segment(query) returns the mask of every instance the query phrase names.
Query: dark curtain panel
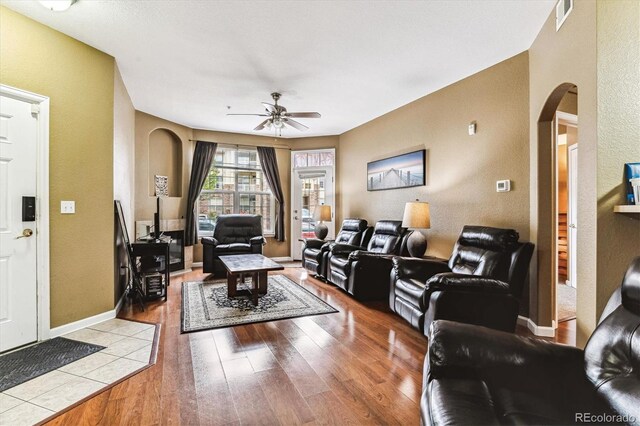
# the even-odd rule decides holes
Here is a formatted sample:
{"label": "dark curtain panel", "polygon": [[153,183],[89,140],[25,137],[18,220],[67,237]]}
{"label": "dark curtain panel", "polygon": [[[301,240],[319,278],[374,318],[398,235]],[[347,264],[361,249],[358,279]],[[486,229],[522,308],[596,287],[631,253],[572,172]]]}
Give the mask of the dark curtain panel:
{"label": "dark curtain panel", "polygon": [[186,212],[185,241],[185,246],[192,246],[198,241],[197,226],[197,215],[195,211],[195,204],[199,196],[209,171],[216,152],[217,143],[197,141],[194,153],[190,178],[188,193]]}
{"label": "dark curtain panel", "polygon": [[270,188],[278,204],[278,208],[275,223],[275,239],[278,241],[285,241],[285,206],[284,197],[279,174],[275,149],[272,147],[257,147],[257,151],[260,158],[261,167]]}

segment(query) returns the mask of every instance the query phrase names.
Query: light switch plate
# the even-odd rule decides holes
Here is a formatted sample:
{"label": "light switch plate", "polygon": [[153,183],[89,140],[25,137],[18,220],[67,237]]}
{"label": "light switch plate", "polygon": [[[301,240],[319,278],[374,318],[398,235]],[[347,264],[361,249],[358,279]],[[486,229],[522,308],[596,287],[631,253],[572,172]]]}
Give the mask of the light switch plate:
{"label": "light switch plate", "polygon": [[61,214],[75,214],[75,201],[61,201]]}
{"label": "light switch plate", "polygon": [[496,182],[496,191],[499,192],[508,192],[511,190],[510,185],[510,180],[500,180]]}
{"label": "light switch plate", "polygon": [[474,121],[468,125],[468,134],[471,136],[476,134],[477,127],[477,123]]}

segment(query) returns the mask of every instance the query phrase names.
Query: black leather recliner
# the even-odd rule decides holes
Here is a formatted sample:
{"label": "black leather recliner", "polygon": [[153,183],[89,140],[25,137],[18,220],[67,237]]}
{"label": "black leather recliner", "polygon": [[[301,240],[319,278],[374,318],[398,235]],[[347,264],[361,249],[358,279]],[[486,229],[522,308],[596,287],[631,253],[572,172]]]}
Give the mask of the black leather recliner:
{"label": "black leather recliner", "polygon": [[218,257],[224,255],[255,254],[262,254],[262,247],[266,242],[262,232],[262,217],[258,215],[232,214],[233,215],[221,215],[217,218],[213,236],[200,238],[203,245],[203,271],[206,273],[211,273],[216,277],[221,277],[226,276],[226,270]]}
{"label": "black leather recliner", "polygon": [[429,339],[430,345],[425,364],[421,405],[421,420],[424,425],[493,424],[549,425],[554,424],[636,424],[640,418],[640,377],[637,372],[640,361],[640,256],[631,263],[620,287],[612,295],[584,351],[577,348],[514,335],[481,327],[445,321],[437,321],[432,324]]}
{"label": "black leather recliner", "polygon": [[407,254],[406,243],[408,234],[407,229],[402,227],[402,221],[384,220],[377,222],[370,240],[366,248],[344,244],[335,244],[331,246],[328,256],[327,278],[331,282],[340,287],[359,300],[374,300],[387,298],[389,288],[389,275],[392,265],[391,261],[394,255]]}
{"label": "black leather recliner", "polygon": [[356,218],[347,218],[342,222],[342,226],[334,241],[330,241],[317,239],[305,239],[303,243],[302,252],[302,266],[315,276],[322,279],[326,279],[327,259],[331,243],[361,246],[366,245],[370,236],[371,232],[367,233],[367,220]]}
{"label": "black leather recliner", "polygon": [[476,226],[465,226],[454,248],[448,263],[433,260],[397,257],[393,259],[389,297],[389,307],[418,330],[427,330],[432,321],[443,319],[481,325],[505,331],[515,331],[519,308],[519,304],[533,251],[534,244],[518,242],[519,235],[515,230]]}

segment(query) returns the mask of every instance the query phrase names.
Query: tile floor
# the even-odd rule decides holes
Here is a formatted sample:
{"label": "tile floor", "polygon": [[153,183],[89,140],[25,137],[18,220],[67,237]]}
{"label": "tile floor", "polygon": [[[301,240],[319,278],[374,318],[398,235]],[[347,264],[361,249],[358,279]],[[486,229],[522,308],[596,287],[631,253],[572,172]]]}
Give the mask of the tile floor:
{"label": "tile floor", "polygon": [[93,326],[73,332],[63,336],[67,338],[104,346],[104,350],[100,351],[0,393],[0,425],[31,425],[44,419],[116,381],[149,364],[153,341],[156,328],[154,325],[119,319],[112,319]]}

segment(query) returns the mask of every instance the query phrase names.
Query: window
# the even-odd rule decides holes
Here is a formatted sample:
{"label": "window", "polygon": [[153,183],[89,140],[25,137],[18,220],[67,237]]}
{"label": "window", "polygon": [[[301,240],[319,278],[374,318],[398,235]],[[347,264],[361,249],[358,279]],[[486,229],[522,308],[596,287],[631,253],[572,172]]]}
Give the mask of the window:
{"label": "window", "polygon": [[218,214],[260,214],[263,219],[263,233],[268,234],[274,231],[274,218],[275,212],[273,196],[267,182],[264,178],[256,148],[234,147],[218,145],[215,157],[208,175],[203,186],[198,203],[198,225],[199,233],[203,235],[212,234]]}

